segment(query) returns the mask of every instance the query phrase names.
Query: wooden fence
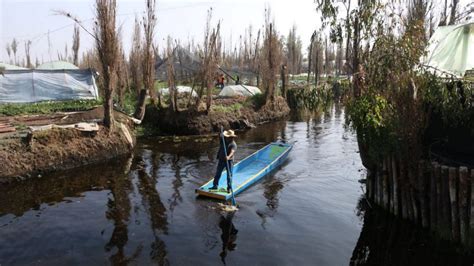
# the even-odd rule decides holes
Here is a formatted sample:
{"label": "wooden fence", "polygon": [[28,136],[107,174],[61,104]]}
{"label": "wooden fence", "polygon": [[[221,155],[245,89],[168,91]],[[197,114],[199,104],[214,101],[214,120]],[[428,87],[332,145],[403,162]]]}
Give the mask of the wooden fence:
{"label": "wooden fence", "polygon": [[367,182],[367,197],[380,206],[388,210],[395,215],[412,221],[437,233],[443,238],[474,246],[474,170],[466,167],[451,167],[439,164],[435,162],[429,163],[421,160],[416,166],[409,166],[394,157],[389,157],[384,160],[379,170],[374,174],[369,176]]}

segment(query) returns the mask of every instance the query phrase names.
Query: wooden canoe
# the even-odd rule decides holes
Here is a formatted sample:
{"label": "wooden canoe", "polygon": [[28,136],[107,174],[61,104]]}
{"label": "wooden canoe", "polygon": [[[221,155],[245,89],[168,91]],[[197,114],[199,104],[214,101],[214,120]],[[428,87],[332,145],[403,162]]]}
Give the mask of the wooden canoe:
{"label": "wooden canoe", "polygon": [[[234,165],[233,170],[233,185],[234,195],[237,195],[272,171],[274,170],[284,162],[293,146],[290,144],[278,142],[274,142],[266,146]],[[226,192],[227,184],[227,174],[225,169],[219,181],[219,186],[220,190],[209,190],[212,185],[214,178],[211,179],[195,191],[199,195],[224,200],[228,200],[231,198],[231,194]]]}

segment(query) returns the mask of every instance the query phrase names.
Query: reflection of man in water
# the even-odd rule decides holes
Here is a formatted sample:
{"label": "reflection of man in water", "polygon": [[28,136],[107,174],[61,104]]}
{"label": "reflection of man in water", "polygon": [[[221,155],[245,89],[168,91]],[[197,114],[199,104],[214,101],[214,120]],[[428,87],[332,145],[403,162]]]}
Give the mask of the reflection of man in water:
{"label": "reflection of man in water", "polygon": [[235,212],[233,212],[221,217],[219,225],[222,231],[221,237],[223,244],[222,252],[220,254],[223,263],[225,264],[225,258],[227,254],[227,249],[228,251],[232,251],[234,250],[236,246],[235,242],[237,237],[237,233],[238,231],[234,226],[233,222],[232,221],[234,213]]}

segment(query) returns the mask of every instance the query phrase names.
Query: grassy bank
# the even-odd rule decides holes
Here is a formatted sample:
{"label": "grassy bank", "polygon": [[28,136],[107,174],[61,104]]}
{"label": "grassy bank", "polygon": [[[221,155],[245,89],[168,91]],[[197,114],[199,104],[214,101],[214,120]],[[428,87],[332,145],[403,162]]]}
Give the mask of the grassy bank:
{"label": "grassy bank", "polygon": [[101,105],[101,101],[95,100],[72,100],[68,101],[62,101],[50,102],[50,101],[34,103],[26,103],[4,104],[0,104],[0,116],[14,116],[18,115],[41,114],[48,114],[56,112],[60,112],[83,111],[88,110]]}

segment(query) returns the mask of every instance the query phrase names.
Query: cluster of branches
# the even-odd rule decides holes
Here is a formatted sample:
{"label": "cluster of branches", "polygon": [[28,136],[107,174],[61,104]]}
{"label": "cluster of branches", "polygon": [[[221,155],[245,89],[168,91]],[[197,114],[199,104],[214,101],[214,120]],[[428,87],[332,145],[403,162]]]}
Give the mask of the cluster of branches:
{"label": "cluster of branches", "polygon": [[[423,150],[421,139],[428,120],[429,112],[426,112],[426,104],[429,100],[425,95],[433,89],[432,74],[420,72],[423,67],[420,62],[425,50],[430,35],[433,31],[433,22],[438,21],[442,26],[447,20],[449,25],[459,21],[462,17],[457,11],[457,1],[452,1],[449,19],[444,14],[436,19],[431,1],[419,0],[411,0],[406,2],[358,1],[352,4],[350,0],[341,2],[346,7],[345,18],[341,20],[339,10],[342,4],[324,0],[318,2],[318,8],[329,28],[331,41],[341,44],[346,39],[346,58],[350,70],[353,74],[353,99],[348,108],[349,119],[358,132],[361,154],[375,154],[374,158],[378,158],[388,151],[397,152],[408,161],[416,162],[422,154]],[[448,5],[445,3],[445,14]]]}

